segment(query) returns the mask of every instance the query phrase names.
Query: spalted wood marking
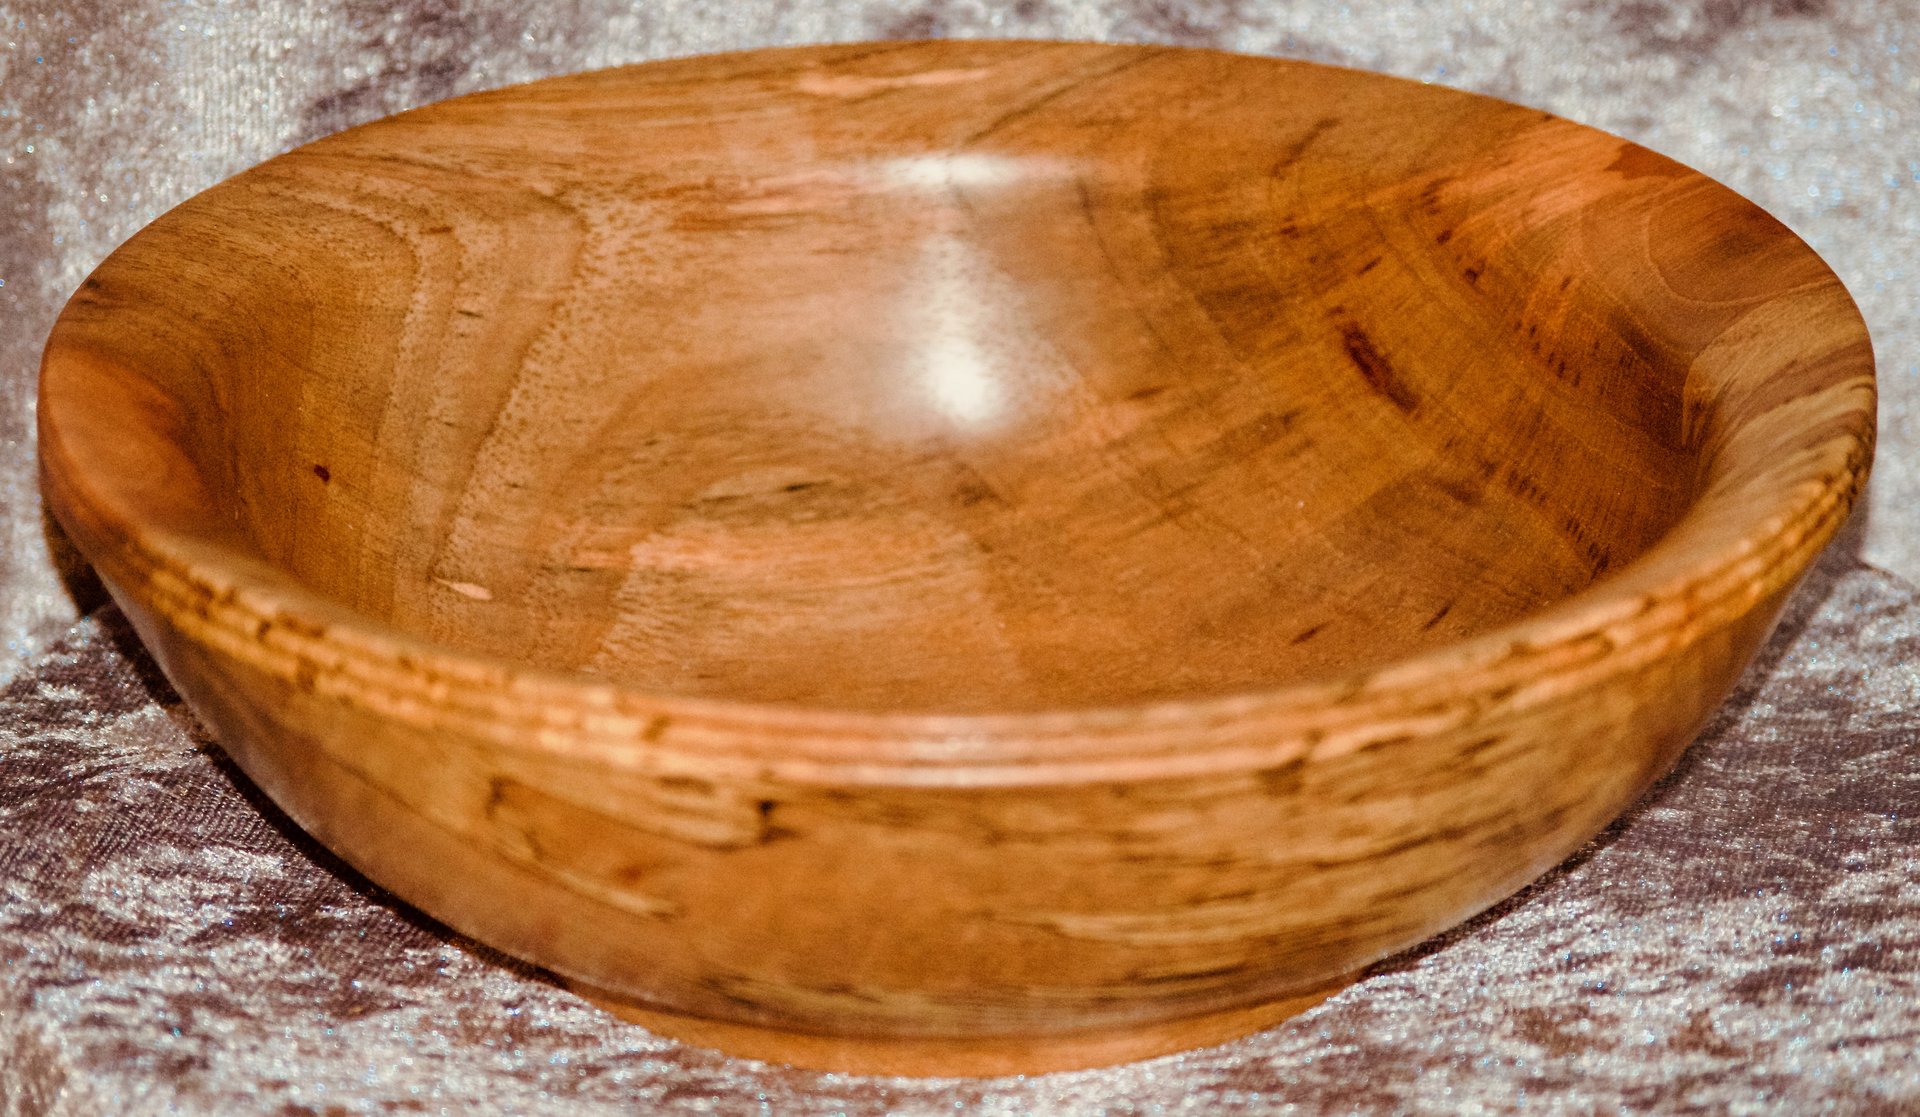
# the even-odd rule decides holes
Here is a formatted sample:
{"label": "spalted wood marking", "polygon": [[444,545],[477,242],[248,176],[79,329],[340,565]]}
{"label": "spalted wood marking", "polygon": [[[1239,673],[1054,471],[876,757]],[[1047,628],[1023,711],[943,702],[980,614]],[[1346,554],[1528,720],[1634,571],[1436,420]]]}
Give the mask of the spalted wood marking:
{"label": "spalted wood marking", "polygon": [[1387,359],[1376,347],[1371,337],[1359,325],[1349,322],[1339,326],[1343,346],[1349,359],[1371,389],[1388,400],[1403,412],[1412,413],[1418,408],[1418,400]]}

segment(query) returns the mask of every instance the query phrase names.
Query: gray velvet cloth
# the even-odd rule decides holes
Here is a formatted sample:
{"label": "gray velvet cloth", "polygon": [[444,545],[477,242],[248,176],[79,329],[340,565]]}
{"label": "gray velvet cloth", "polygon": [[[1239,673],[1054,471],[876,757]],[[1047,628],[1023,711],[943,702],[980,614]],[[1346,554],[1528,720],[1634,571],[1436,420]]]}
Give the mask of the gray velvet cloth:
{"label": "gray velvet cloth", "polygon": [[1708,732],[1635,808],[1565,865],[1497,909],[1397,960],[1295,1020],[1236,1044],[1105,1070],[987,1081],[858,1078],[767,1067],[677,1045],[603,1015],[542,975],[450,934],[371,886],[291,827],[205,739],[110,609],[87,619],[0,697],[0,1079],[8,1113],[308,1112],[1221,1114],[1393,1112],[1913,1113],[1920,1110],[1920,848],[1920,597],[1897,579],[1835,554],[1797,597],[1776,637]]}
{"label": "gray velvet cloth", "polygon": [[[1920,602],[1899,575],[1920,576],[1920,301],[1913,292],[1920,241],[1920,20],[1908,0],[1355,0],[1349,3],[1234,0],[919,0],[913,4],[576,0],[536,5],[426,0],[0,0],[0,652],[0,840],[0,1113],[639,1112],[801,1113],[1920,1112]],[[1346,63],[1497,94],[1624,134],[1727,181],[1788,222],[1830,261],[1860,302],[1875,336],[1883,388],[1882,449],[1868,503],[1710,732],[1624,821],[1519,898],[1399,960],[1295,1022],[1227,1047],[1105,1071],[986,1082],[863,1079],[766,1068],[675,1045],[606,1018],[537,973],[457,938],[380,892],[293,830],[210,745],[41,519],[30,424],[37,354],[60,303],[109,249],[170,205],[297,142],[443,96],[566,71],[674,55],[781,43],[949,35],[1067,37],[1200,44]]]}

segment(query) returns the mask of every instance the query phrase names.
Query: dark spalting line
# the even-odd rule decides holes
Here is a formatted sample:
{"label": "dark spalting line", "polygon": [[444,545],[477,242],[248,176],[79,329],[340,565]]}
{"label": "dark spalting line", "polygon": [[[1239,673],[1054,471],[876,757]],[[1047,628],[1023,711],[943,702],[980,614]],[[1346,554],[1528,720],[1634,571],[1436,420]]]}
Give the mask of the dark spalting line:
{"label": "dark spalting line", "polygon": [[1289,646],[1297,646],[1309,641],[1325,628],[1325,624],[1321,623],[1310,627],[1293,636],[1289,641]]}
{"label": "dark spalting line", "polygon": [[1371,271],[1382,262],[1383,257],[1375,256],[1358,268],[1355,275],[1363,275]]}
{"label": "dark spalting line", "polygon": [[1606,316],[1606,325],[1612,334],[1623,343],[1632,356],[1649,366],[1659,367],[1667,357],[1665,349],[1632,314],[1623,308],[1615,307]]}
{"label": "dark spalting line", "polygon": [[1381,846],[1345,858],[1316,858],[1304,863],[1315,869],[1332,869],[1366,864],[1370,862],[1392,858],[1430,844],[1449,844],[1486,833],[1483,824],[1470,823],[1446,827]]}
{"label": "dark spalting line", "polygon": [[1508,467],[1504,468],[1494,463],[1489,463],[1491,477],[1499,482],[1503,488],[1516,498],[1537,509],[1545,509],[1549,502],[1547,493],[1533,477],[1517,468]]}
{"label": "dark spalting line", "polygon": [[1482,504],[1484,499],[1482,490],[1465,481],[1439,474],[1427,478],[1428,482],[1458,504],[1467,507],[1477,507]]}
{"label": "dark spalting line", "polygon": [[1447,616],[1455,605],[1455,601],[1449,600],[1427,619],[1422,626],[1423,631],[1431,630]]}
{"label": "dark spalting line", "polygon": [[1254,775],[1268,797],[1286,797],[1296,794],[1302,785],[1305,768],[1305,759],[1297,759],[1286,764],[1259,770]]}
{"label": "dark spalting line", "polygon": [[1580,547],[1582,552],[1594,566],[1594,572],[1598,573],[1608,568],[1612,562],[1611,553],[1578,519],[1569,514],[1561,518],[1560,526],[1566,537]]}
{"label": "dark spalting line", "polygon": [[1429,892],[1448,883],[1446,879],[1424,878],[1409,884],[1370,893],[1370,900],[1375,903],[1410,899]]}
{"label": "dark spalting line", "polygon": [[1245,962],[1194,970],[1159,973],[1149,973],[1137,970],[1127,971],[1121,979],[1131,984],[1162,985],[1201,982],[1214,982],[1224,978],[1239,977],[1249,972],[1251,966]]}
{"label": "dark spalting line", "polygon": [[1347,322],[1339,326],[1344,347],[1349,358],[1370,387],[1404,413],[1414,414],[1418,407],[1418,399],[1399,378],[1395,369],[1374,345],[1371,338],[1357,323]]}
{"label": "dark spalting line", "polygon": [[1563,803],[1555,806],[1534,818],[1512,818],[1507,820],[1506,824],[1482,835],[1475,844],[1483,848],[1509,848],[1527,846],[1532,840],[1542,835],[1549,834],[1561,828],[1572,811],[1572,805]]}
{"label": "dark spalting line", "polygon": [[1315,121],[1301,137],[1291,144],[1287,148],[1270,168],[1270,174],[1277,177],[1279,173],[1298,161],[1323,135],[1337,127],[1339,122],[1336,118],[1324,117]]}
{"label": "dark spalting line", "polygon": [[743,985],[751,986],[753,979],[727,972],[721,972],[699,978],[697,982],[699,987],[729,1003],[754,1010],[764,1010],[760,999],[735,991]]}
{"label": "dark spalting line", "polygon": [[1397,734],[1371,740],[1354,750],[1352,755],[1359,756],[1385,749],[1406,745],[1416,740],[1415,736],[1408,734]]}
{"label": "dark spalting line", "polygon": [[1160,48],[1128,53],[1120,63],[1089,73],[1078,74],[1060,86],[1023,103],[991,121],[970,135],[963,138],[957,146],[962,149],[970,147],[1019,120],[1039,113],[1058,100],[1095,83],[1159,59],[1170,48]]}
{"label": "dark spalting line", "polygon": [[[424,826],[445,836],[461,846],[488,854],[501,853],[500,848],[491,841],[478,838],[475,834],[430,816],[414,812],[408,802],[393,792],[386,783],[373,777],[364,770],[335,756],[328,755],[321,758],[320,763],[337,770],[375,796],[406,812],[410,821]],[[537,795],[543,795],[507,777],[489,777],[486,815],[490,820],[516,786]],[[540,847],[534,834],[521,830],[520,835],[526,842],[533,855],[531,859],[516,857],[510,859],[522,866],[548,866],[547,855]],[[604,907],[605,901],[568,889],[569,893],[578,900]],[[664,912],[648,917],[666,923],[680,919],[679,913]]]}
{"label": "dark spalting line", "polygon": [[[1604,327],[1620,344],[1611,365],[1620,373],[1612,379],[1617,400],[1612,407],[1622,422],[1669,450],[1685,449],[1684,393],[1679,388],[1677,370],[1685,370],[1688,361],[1659,340],[1625,307],[1611,307],[1604,313]],[[1594,362],[1594,367],[1605,375],[1606,362]],[[1602,352],[1596,339],[1596,357]]]}
{"label": "dark spalting line", "polygon": [[1006,503],[1005,499],[985,481],[977,479],[970,479],[961,482],[954,487],[953,496],[956,502],[964,507],[971,507],[987,502]]}
{"label": "dark spalting line", "polygon": [[[511,796],[522,797],[536,808],[550,810],[557,806],[591,818],[601,825],[695,847],[726,852],[799,837],[798,831],[774,824],[772,817],[777,805],[774,800],[761,800],[756,803],[757,826],[751,837],[739,840],[703,840],[665,827],[611,815],[573,800],[560,797],[505,776],[489,778],[488,797],[482,813],[491,820]],[[717,793],[716,785],[699,777],[669,776],[657,780],[661,789],[710,795]],[[663,812],[671,818],[687,818],[692,812],[670,808]],[[531,845],[535,838],[534,831],[527,829],[521,832]],[[544,856],[535,859],[545,864]]]}

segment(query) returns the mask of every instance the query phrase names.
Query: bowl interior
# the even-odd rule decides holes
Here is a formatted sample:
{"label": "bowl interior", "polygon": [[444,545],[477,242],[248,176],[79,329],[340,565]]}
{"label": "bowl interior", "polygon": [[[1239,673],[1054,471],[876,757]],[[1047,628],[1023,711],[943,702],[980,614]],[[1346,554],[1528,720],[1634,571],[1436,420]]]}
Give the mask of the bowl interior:
{"label": "bowl interior", "polygon": [[[676,85],[673,66],[582,76],[450,102],[303,148],[200,197],[144,236],[221,265],[173,277],[145,364],[192,423],[191,466],[258,556],[361,615],[458,649],[679,694],[879,710],[1014,711],[1234,692],[1345,673],[1489,630],[1576,593],[1641,553],[1687,512],[1704,464],[1686,393],[1697,318],[1642,316],[1627,291],[1652,280],[1692,290],[1722,281],[1687,265],[1730,235],[1703,213],[1735,214],[1734,235],[1771,235],[1757,211],[1653,154],[1526,109],[1365,75],[1214,55],[1004,44],[931,68],[911,52],[831,55]],[[1636,260],[1657,240],[1662,270]]]}

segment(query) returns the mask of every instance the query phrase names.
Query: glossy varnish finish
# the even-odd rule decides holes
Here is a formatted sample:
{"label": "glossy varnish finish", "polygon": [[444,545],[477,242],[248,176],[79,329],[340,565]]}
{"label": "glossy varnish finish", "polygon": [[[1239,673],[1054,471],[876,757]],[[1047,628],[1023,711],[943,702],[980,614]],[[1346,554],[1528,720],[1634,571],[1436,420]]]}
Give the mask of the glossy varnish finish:
{"label": "glossy varnish finish", "polygon": [[952,42],[757,52],[587,74],[443,103],[310,145],[203,194],[141,233],[86,282],[49,343],[40,414],[49,501],[222,743],[287,811],[370,875],[463,931],[554,968],[667,1028],[752,1053],[846,1066],[995,1071],[1118,1059],[1228,1035],[1499,898],[1567,854],[1671,762],[1747,660],[1800,571],[1837,528],[1865,475],[1872,442],[1872,360],[1861,322],[1832,274],[1786,229],[1725,189],[1645,149],[1526,108],[1359,73],[1206,52],[1065,44]]}

